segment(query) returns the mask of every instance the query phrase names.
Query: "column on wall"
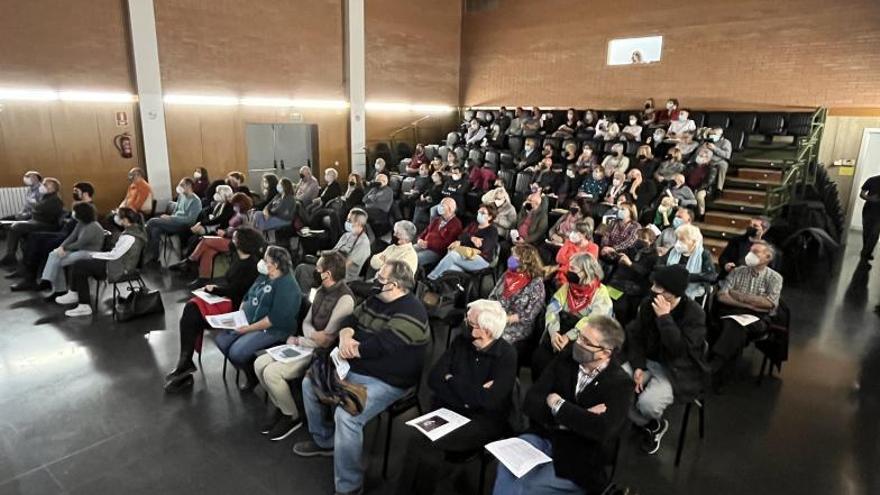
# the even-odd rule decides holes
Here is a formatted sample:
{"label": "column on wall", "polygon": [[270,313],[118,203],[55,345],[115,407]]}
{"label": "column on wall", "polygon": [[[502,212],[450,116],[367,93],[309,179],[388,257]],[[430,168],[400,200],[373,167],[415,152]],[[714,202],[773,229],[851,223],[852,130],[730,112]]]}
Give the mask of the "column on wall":
{"label": "column on wall", "polygon": [[365,51],[364,0],[345,0],[345,34],[346,40],[345,49],[347,90],[350,107],[350,137],[351,171],[363,175],[366,171],[366,133],[365,110]]}

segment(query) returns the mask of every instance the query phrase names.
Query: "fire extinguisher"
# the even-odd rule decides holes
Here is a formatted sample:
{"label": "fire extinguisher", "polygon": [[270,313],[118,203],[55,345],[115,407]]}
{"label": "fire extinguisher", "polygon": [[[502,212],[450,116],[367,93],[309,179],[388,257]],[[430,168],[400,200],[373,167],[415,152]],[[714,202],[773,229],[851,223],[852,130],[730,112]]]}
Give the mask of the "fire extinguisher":
{"label": "fire extinguisher", "polygon": [[113,141],[114,145],[122,157],[128,159],[132,158],[132,148],[131,137],[129,133],[124,133],[114,137]]}

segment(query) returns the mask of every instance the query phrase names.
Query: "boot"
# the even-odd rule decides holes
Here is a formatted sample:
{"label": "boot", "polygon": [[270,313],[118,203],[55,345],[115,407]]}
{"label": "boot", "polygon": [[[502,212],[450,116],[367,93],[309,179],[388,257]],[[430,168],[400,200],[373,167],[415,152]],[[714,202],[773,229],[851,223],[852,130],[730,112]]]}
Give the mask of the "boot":
{"label": "boot", "polygon": [[166,382],[175,381],[192,374],[197,370],[197,368],[192,361],[192,352],[187,353],[182,351],[179,358],[177,365],[171,372],[167,374],[165,378]]}

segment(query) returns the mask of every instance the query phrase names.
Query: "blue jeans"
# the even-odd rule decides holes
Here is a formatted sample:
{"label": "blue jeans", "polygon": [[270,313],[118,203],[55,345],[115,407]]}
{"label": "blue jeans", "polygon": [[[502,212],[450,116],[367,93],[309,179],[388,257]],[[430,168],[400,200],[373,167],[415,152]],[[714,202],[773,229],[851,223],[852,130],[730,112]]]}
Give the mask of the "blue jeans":
{"label": "blue jeans", "polygon": [[70,266],[77,261],[91,258],[90,252],[86,251],[76,251],[67,253],[64,257],[59,257],[54,249],[49,253],[40,279],[48,281],[52,284],[53,292],[62,292],[67,291],[67,282],[64,267]]}
{"label": "blue jeans", "polygon": [[309,378],[305,378],[302,385],[304,406],[308,422],[309,430],[315,443],[321,448],[334,448],[334,483],[337,492],[347,492],[357,490],[363,485],[364,469],[362,462],[363,428],[370,420],[381,413],[394,402],[405,395],[406,390],[392,386],[376,378],[349,372],[346,381],[363,385],[367,388],[367,398],[364,410],[358,416],[352,416],[339,406],[333,412],[332,424],[325,415],[326,407],[318,401]]}
{"label": "blue jeans", "polygon": [[460,271],[470,272],[488,268],[489,264],[483,257],[478,255],[471,259],[465,259],[458,253],[454,251],[449,251],[428,276],[429,279],[434,280],[438,279],[445,273],[449,271]]}
{"label": "blue jeans", "polygon": [[191,224],[181,218],[169,217],[163,218],[157,217],[149,220],[146,224],[146,230],[148,237],[148,241],[145,249],[146,253],[144,256],[144,261],[150,261],[158,259],[160,238],[161,234],[177,234],[187,232],[191,229]]}
{"label": "blue jeans", "polygon": [[262,212],[255,212],[253,220],[253,227],[260,231],[269,231],[292,225],[291,220],[285,220],[281,218],[273,216],[266,218]]}
{"label": "blue jeans", "polygon": [[253,361],[255,352],[274,346],[281,343],[284,339],[280,339],[274,334],[262,331],[255,331],[241,334],[231,330],[227,330],[219,334],[215,337],[215,343],[222,353],[237,367],[242,367],[249,364]]}
{"label": "blue jeans", "polygon": [[[586,492],[570,480],[557,477],[552,462],[537,466],[519,479],[500,463],[498,467],[492,495],[582,495]],[[534,434],[525,434],[520,437],[552,458],[552,447],[550,441]]]}
{"label": "blue jeans", "polygon": [[441,255],[429,249],[416,248],[418,263],[418,267],[423,267],[437,262],[441,259]]}

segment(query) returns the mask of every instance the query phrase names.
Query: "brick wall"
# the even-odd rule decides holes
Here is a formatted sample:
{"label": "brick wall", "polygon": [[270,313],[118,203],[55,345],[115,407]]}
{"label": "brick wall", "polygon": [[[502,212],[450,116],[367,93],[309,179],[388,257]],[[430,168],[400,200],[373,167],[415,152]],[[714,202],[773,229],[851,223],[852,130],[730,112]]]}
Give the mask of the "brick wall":
{"label": "brick wall", "polygon": [[[880,3],[876,0],[711,0],[702,2],[650,1],[587,2],[579,0],[501,0],[496,8],[464,15],[462,62],[462,103],[466,105],[533,104],[548,106],[639,107],[644,97],[652,96],[657,100],[678,96],[684,106],[725,109],[829,106],[853,107],[880,106]],[[650,65],[609,67],[605,64],[607,44],[611,38],[664,35],[662,62]]]}

